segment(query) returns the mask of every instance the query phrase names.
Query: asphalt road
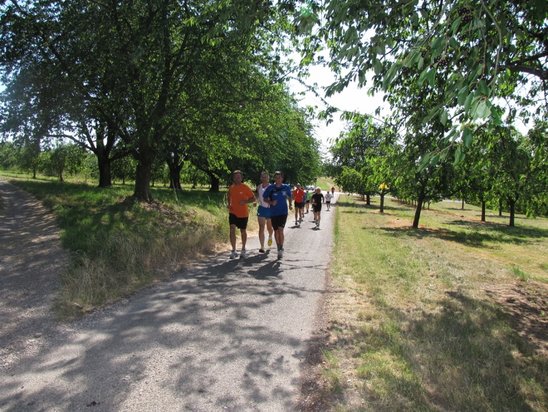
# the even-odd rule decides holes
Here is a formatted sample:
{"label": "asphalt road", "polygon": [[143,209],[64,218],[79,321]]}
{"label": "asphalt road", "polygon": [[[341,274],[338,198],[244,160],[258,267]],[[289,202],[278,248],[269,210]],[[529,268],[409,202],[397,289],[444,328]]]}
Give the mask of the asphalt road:
{"label": "asphalt road", "polygon": [[[155,285],[125,300],[68,325],[44,323],[44,327],[20,337],[33,350],[23,350],[12,342],[15,332],[4,333],[4,318],[0,325],[0,342],[5,348],[0,354],[0,411],[295,411],[300,389],[300,379],[308,344],[313,335],[326,284],[326,273],[332,248],[332,218],[335,211],[326,212],[324,207],[321,231],[313,230],[312,214],[307,214],[300,228],[286,227],[285,255],[282,261],[277,261],[274,246],[271,255],[258,254],[258,239],[251,237],[248,242],[249,257],[243,261],[230,261],[227,252],[200,262],[170,281]],[[6,266],[0,276],[6,276]]]}

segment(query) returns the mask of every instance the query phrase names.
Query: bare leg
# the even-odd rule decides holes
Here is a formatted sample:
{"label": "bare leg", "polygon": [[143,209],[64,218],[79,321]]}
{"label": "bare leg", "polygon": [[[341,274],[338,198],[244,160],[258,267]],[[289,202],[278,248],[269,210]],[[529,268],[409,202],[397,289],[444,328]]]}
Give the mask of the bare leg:
{"label": "bare leg", "polygon": [[[259,229],[259,233],[260,249],[264,249],[265,231],[265,221],[270,223],[270,220],[268,220],[263,217],[258,217]],[[271,229],[270,227],[269,233],[271,234]]]}
{"label": "bare leg", "polygon": [[236,225],[230,225],[230,243],[232,246],[232,250],[236,250]]}
{"label": "bare leg", "polygon": [[269,238],[272,238],[273,234],[274,231],[272,226],[271,219],[267,219],[266,222],[267,229],[269,236]]}
{"label": "bare leg", "polygon": [[240,229],[241,238],[242,246],[242,250],[245,250],[246,246],[247,237],[247,233],[246,229]]}
{"label": "bare leg", "polygon": [[275,237],[276,243],[279,249],[283,248],[284,240],[284,231],[283,233],[284,228],[278,228],[275,232]]}

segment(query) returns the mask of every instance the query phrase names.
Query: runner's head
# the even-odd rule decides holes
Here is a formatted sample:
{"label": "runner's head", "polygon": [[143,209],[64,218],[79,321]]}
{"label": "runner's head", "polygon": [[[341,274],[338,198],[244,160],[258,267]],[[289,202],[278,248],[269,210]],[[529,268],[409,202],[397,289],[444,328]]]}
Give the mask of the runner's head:
{"label": "runner's head", "polygon": [[276,183],[282,183],[283,181],[283,173],[280,171],[276,171],[274,174],[274,179]]}
{"label": "runner's head", "polygon": [[316,187],[315,192],[317,193],[321,193],[321,188],[320,187]]}
{"label": "runner's head", "polygon": [[242,172],[239,170],[234,170],[232,173],[232,179],[235,184],[238,184],[242,182]]}
{"label": "runner's head", "polygon": [[262,183],[265,183],[269,182],[269,176],[268,172],[264,171],[262,171],[260,175],[260,179]]}

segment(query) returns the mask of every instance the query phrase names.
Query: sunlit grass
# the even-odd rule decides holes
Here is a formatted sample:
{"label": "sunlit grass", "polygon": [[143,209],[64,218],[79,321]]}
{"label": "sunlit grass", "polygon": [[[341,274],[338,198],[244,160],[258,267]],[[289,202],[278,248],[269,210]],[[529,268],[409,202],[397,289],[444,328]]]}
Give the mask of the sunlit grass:
{"label": "sunlit grass", "polygon": [[82,183],[62,183],[48,179],[15,179],[11,181],[41,199],[46,206],[54,212],[61,230],[61,240],[65,248],[71,252],[71,261],[68,269],[62,276],[62,287],[55,307],[61,316],[71,316],[115,300],[157,280],[165,278],[182,265],[202,253],[212,251],[217,244],[228,241],[227,213],[224,201],[225,193],[211,193],[203,190],[178,192],[175,197],[172,190],[165,188],[152,188],[154,204],[142,204],[132,200],[132,186],[118,185],[104,189]]}
{"label": "sunlit grass", "polygon": [[[487,224],[479,222],[479,209],[468,205],[462,211],[459,203],[445,202],[433,205],[423,212],[420,229],[412,230],[413,208],[388,200],[386,214],[379,214],[377,198],[369,208],[355,198],[341,198],[337,209],[335,236],[336,242],[332,271],[335,287],[344,289],[346,293],[336,293],[330,302],[332,343],[330,349],[330,375],[353,376],[359,384],[339,386],[333,395],[335,410],[545,410],[548,404],[546,371],[548,361],[531,342],[523,338],[513,326],[513,321],[500,303],[513,288],[526,288],[533,295],[546,291],[546,249],[548,241],[548,221],[544,219],[531,220],[519,217],[515,228],[507,227],[507,218],[489,216]],[[341,365],[338,374],[332,365]]]}

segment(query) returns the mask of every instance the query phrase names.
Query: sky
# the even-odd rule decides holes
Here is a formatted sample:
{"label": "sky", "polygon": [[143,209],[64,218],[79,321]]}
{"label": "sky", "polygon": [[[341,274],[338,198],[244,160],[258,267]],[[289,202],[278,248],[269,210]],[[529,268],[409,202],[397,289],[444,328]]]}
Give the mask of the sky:
{"label": "sky", "polygon": [[[367,88],[361,89],[355,84],[351,84],[341,92],[326,99],[323,88],[328,86],[334,81],[334,77],[328,68],[322,67],[316,67],[310,71],[310,77],[306,79],[306,84],[312,84],[317,83],[318,87],[316,91],[331,105],[338,108],[342,111],[356,111],[362,113],[374,114],[376,108],[383,105],[382,99],[382,95],[369,96],[367,92]],[[340,113],[334,113],[333,120],[328,126],[324,120],[317,120],[314,122],[315,128],[315,137],[320,141],[322,154],[328,156],[329,148],[334,140],[345,128],[347,122],[340,120]],[[305,96],[297,96],[299,103],[302,107],[310,106],[317,107],[318,112],[324,109],[325,105],[321,100],[311,92],[306,90],[299,82],[292,80],[289,84],[290,91],[297,95],[303,91]]]}

